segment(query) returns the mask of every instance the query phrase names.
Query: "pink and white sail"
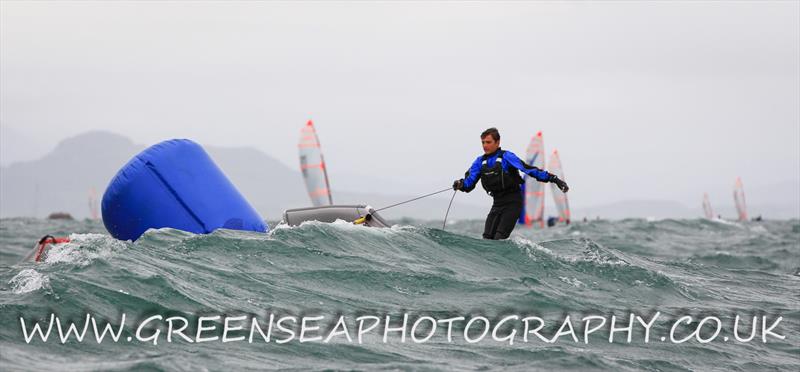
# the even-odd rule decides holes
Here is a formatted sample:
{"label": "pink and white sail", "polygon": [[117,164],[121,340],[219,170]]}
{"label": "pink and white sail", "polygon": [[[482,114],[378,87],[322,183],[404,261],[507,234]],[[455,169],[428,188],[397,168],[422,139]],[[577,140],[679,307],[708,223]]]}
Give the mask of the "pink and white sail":
{"label": "pink and white sail", "polygon": [[300,167],[307,190],[313,206],[333,205],[333,202],[327,172],[319,141],[312,121],[310,119],[305,126],[301,129],[301,134],[298,146],[299,150]]}
{"label": "pink and white sail", "polygon": [[[570,222],[571,216],[567,194],[560,190],[555,183],[550,183],[553,196],[556,207],[559,214],[559,222],[564,222],[568,224]],[[554,150],[551,156],[548,168],[548,172],[555,175],[559,178],[566,181],[563,170],[561,161],[557,150]]]}
{"label": "pink and white sail", "polygon": [[90,216],[91,220],[99,220],[98,204],[98,200],[96,191],[94,187],[89,189],[88,198],[88,204]]}
{"label": "pink and white sail", "polygon": [[737,178],[734,189],[734,199],[739,221],[747,221],[748,218],[747,213],[745,198],[742,181],[740,177]]}
{"label": "pink and white sail", "polygon": [[705,217],[705,218],[709,219],[713,219],[714,217],[713,211],[710,204],[709,197],[707,193],[704,193],[703,204],[702,204]]}
{"label": "pink and white sail", "polygon": [[[544,222],[543,218],[544,210],[544,184],[531,177],[527,176],[525,178],[525,224],[530,226],[535,223],[544,228]],[[525,162],[540,169],[545,169],[545,157],[542,133],[540,130],[532,139],[527,149]]]}

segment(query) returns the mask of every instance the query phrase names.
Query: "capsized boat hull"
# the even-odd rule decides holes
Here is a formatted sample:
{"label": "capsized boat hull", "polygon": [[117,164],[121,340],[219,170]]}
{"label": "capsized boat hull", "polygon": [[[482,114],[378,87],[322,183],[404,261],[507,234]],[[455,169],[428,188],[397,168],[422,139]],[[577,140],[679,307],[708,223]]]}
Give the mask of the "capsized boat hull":
{"label": "capsized boat hull", "polygon": [[306,221],[315,221],[331,223],[338,220],[342,220],[373,227],[388,227],[391,225],[379,215],[373,208],[366,205],[330,205],[324,206],[290,209],[283,212],[283,221],[290,226],[296,226]]}

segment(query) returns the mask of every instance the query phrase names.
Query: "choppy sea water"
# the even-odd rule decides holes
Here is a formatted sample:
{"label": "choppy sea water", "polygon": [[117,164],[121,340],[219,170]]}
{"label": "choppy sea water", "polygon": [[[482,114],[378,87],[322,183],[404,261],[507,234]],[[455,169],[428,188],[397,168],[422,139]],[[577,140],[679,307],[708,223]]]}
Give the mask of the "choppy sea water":
{"label": "choppy sea water", "polygon": [[[405,220],[388,230],[342,224],[307,223],[298,227],[277,227],[269,234],[220,230],[207,236],[167,229],[149,231],[136,243],[116,241],[106,234],[101,222],[4,219],[0,221],[0,364],[3,370],[129,370],[386,369],[639,370],[662,371],[707,370],[799,370],[800,351],[800,220],[738,223],[700,220],[647,220],[593,221],[541,230],[518,227],[508,241],[481,241],[482,221],[458,221],[441,230],[432,222]],[[35,322],[46,328],[53,313],[65,327],[72,321],[81,331],[88,312],[101,329],[106,322],[119,326],[123,312],[127,317],[119,341],[96,341],[90,324],[82,342],[72,338],[62,343],[55,325],[46,342],[37,336],[27,342],[20,318],[30,330]],[[617,327],[627,326],[631,312],[647,321],[658,314],[646,343],[644,329],[636,320],[630,334],[620,330],[609,343],[609,323],[585,338],[585,317],[617,318]],[[18,262],[42,235],[71,235],[73,242],[54,247],[44,263]],[[383,341],[384,323],[365,333],[360,344],[356,336],[359,316],[391,317],[391,327],[401,327],[404,313],[409,315],[405,341],[401,331],[390,331]],[[302,318],[322,317],[307,334],[326,338],[340,315],[344,318],[346,331],[328,340],[299,341]],[[252,344],[249,339],[253,318],[266,330],[270,316],[296,318],[283,324],[296,335],[272,327],[269,343],[257,332]],[[482,316],[489,320],[488,334],[472,344],[463,336],[466,321]],[[243,329],[230,334],[245,340],[222,342],[223,319],[242,316]],[[168,317],[187,319],[187,340],[174,333],[170,343],[166,338]],[[542,339],[531,333],[523,340],[525,316],[543,319]],[[144,337],[160,332],[157,344],[137,338],[137,327],[150,316],[162,316],[142,329]],[[750,336],[753,316],[757,319],[755,338],[738,342],[732,332],[735,316],[740,315],[739,336]],[[221,339],[197,342],[198,318],[220,316],[203,324],[212,328],[201,336]],[[433,332],[429,339],[416,343],[409,333],[413,323],[427,316],[440,324],[420,320],[416,342]],[[768,338],[762,342],[762,320],[770,325],[780,319]],[[484,323],[477,320],[467,334],[478,340]],[[448,340],[445,319],[464,317],[451,323],[452,338]],[[692,316],[691,323],[681,323],[669,334],[681,316]],[[493,328],[506,317],[513,317],[498,329],[493,340]],[[691,334],[702,319],[709,319],[697,334]],[[713,319],[720,319],[720,332],[715,336]],[[567,317],[578,342],[564,325]]]}

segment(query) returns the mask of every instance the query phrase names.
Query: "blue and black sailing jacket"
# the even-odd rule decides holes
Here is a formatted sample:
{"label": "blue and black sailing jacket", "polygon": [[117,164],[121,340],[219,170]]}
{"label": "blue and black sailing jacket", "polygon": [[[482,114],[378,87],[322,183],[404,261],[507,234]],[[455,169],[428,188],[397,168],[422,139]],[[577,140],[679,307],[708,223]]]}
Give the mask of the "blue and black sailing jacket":
{"label": "blue and black sailing jacket", "polygon": [[473,163],[466,173],[462,189],[463,191],[468,192],[474,189],[479,178],[483,187],[490,195],[495,196],[509,192],[520,190],[520,185],[524,182],[518,171],[521,171],[526,174],[541,182],[548,182],[552,175],[546,171],[525,163],[512,152],[499,149],[491,154],[479,156]]}

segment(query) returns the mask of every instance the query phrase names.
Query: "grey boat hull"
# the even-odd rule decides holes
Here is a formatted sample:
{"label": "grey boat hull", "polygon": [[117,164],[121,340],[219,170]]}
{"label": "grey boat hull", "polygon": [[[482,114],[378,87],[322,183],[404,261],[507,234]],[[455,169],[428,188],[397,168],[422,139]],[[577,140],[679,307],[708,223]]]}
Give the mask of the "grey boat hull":
{"label": "grey boat hull", "polygon": [[389,223],[385,220],[372,208],[366,205],[330,205],[325,206],[291,209],[284,211],[283,216],[283,221],[290,226],[296,226],[306,221],[333,222],[337,220],[342,220],[372,227],[390,227]]}

